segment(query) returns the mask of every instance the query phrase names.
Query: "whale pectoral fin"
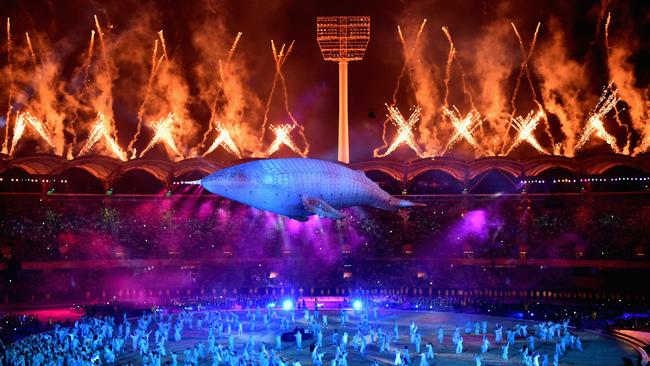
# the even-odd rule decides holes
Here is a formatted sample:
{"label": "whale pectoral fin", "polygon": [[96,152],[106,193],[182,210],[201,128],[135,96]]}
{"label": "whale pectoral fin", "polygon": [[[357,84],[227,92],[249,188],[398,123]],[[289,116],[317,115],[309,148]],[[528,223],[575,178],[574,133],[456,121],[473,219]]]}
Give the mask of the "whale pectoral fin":
{"label": "whale pectoral fin", "polygon": [[332,218],[338,220],[343,219],[345,215],[340,211],[334,208],[322,200],[317,198],[313,198],[303,195],[301,197],[304,208],[308,211],[318,215],[322,217]]}

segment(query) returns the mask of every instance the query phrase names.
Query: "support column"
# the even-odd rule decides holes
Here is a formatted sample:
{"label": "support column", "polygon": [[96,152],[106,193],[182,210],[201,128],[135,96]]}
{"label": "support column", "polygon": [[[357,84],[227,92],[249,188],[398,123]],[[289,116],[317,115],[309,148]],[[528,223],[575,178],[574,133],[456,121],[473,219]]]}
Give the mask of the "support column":
{"label": "support column", "polygon": [[339,117],[338,140],[338,161],[348,164],[349,162],[349,144],[348,121],[348,63],[345,61],[339,61]]}

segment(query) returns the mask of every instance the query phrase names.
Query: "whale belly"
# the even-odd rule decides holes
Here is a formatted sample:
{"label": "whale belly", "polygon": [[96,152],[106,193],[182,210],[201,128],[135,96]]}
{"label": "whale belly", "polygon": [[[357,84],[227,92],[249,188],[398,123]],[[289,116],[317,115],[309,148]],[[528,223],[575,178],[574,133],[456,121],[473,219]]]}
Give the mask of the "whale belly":
{"label": "whale belly", "polygon": [[269,211],[283,215],[293,217],[310,215],[310,213],[304,209],[299,193],[268,187],[270,188],[259,189],[255,191],[247,197],[243,197],[237,200],[240,202],[256,208]]}

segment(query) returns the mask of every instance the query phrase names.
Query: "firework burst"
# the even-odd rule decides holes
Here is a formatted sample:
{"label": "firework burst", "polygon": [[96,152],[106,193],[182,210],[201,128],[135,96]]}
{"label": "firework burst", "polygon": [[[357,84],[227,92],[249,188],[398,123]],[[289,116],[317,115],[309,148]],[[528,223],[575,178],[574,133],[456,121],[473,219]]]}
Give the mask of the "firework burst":
{"label": "firework burst", "polygon": [[[273,40],[271,40],[271,46],[275,67],[275,71],[270,92],[266,102],[265,110],[261,128],[262,129],[262,133],[260,137],[260,141],[264,140],[271,103],[277,84],[280,84],[283,93],[284,109],[293,125],[292,130],[297,127],[305,148],[302,150],[297,149],[296,152],[301,151],[301,154],[308,154],[310,146],[304,133],[304,127],[300,125],[289,108],[288,91],[284,75],[283,66],[291,52],[293,48],[295,41],[291,42],[288,47],[283,43],[278,51]],[[270,129],[275,132],[278,127],[271,126]]]}
{"label": "firework burst", "polygon": [[596,105],[589,115],[587,122],[581,132],[580,137],[574,148],[574,153],[582,148],[589,139],[594,135],[607,143],[615,153],[620,153],[615,137],[606,131],[603,124],[604,116],[615,107],[619,100],[618,95],[618,91],[613,87],[613,83],[610,82],[603,92]]}
{"label": "firework burst", "polygon": [[173,134],[175,118],[174,114],[170,113],[168,115],[158,120],[151,123],[151,126],[154,131],[154,135],[146,147],[139,156],[141,157],[159,143],[163,143],[178,157],[182,158],[183,156],[176,145]]}
{"label": "firework burst", "polygon": [[43,122],[33,116],[28,112],[18,112],[13,132],[13,134],[10,151],[9,152],[11,156],[14,153],[18,143],[24,134],[26,126],[29,125],[51,148],[55,149],[55,144],[51,136]]}
{"label": "firework burst", "polygon": [[100,112],[97,116],[96,120],[84,146],[81,150],[78,156],[83,156],[89,153],[94,146],[103,138],[107,146],[120,160],[124,161],[128,160],[126,154],[121,148],[115,139],[111,135],[109,132],[110,126],[105,119],[104,114]]}
{"label": "firework burst", "polygon": [[242,158],[242,154],[231,137],[229,131],[220,123],[216,123],[215,130],[219,133],[215,139],[212,144],[203,154],[204,157],[211,153],[220,146],[230,153],[237,156],[238,158]]}
{"label": "firework burst", "polygon": [[384,157],[394,152],[403,142],[407,145],[421,158],[427,157],[426,155],[419,146],[416,141],[412,130],[421,117],[421,110],[419,107],[414,109],[407,121],[405,119],[397,107],[386,105],[388,110],[387,118],[392,121],[397,128],[397,133],[393,141],[383,153],[378,152],[382,147],[374,149],[373,154],[374,157]]}
{"label": "firework burst", "polygon": [[474,110],[472,110],[463,118],[457,108],[453,105],[453,110],[443,106],[443,112],[450,120],[455,130],[445,147],[441,153],[442,156],[451,149],[456,143],[462,139],[466,140],[471,146],[480,151],[481,149],[478,143],[472,134],[481,124],[483,120],[478,112]]}
{"label": "firework burst", "polygon": [[539,144],[533,133],[541,120],[545,118],[545,114],[542,110],[538,110],[538,112],[531,111],[526,117],[520,116],[511,119],[511,124],[518,132],[517,136],[505,154],[507,155],[523,142],[526,141],[539,152],[543,154],[548,154],[546,150]]}
{"label": "firework burst", "polygon": [[[227,97],[224,99],[228,100],[226,90],[224,72],[224,68],[228,66],[236,50],[243,33],[242,32],[238,32],[232,44],[227,56],[225,63],[221,61],[221,59],[218,60],[218,75],[219,77],[216,85],[218,89],[213,99],[211,106],[211,110],[209,122],[210,127],[217,118],[217,109],[219,102],[222,97]],[[204,148],[208,137],[212,129],[208,128],[203,135],[199,148]],[[218,121],[215,126],[215,129],[221,132],[223,126]],[[233,149],[231,152],[241,157],[238,149]],[[213,144],[215,150],[218,146]],[[208,155],[207,151],[203,156]],[[230,135],[228,134],[228,138],[230,139]],[[234,143],[231,145],[236,147]],[[220,135],[216,138],[219,139]]]}
{"label": "firework burst", "polygon": [[306,157],[308,152],[300,150],[291,137],[290,133],[292,132],[296,125],[290,124],[283,124],[277,126],[271,125],[270,130],[274,132],[275,136],[274,140],[269,147],[265,155],[268,157],[274,153],[283,145],[288,147],[302,157]]}
{"label": "firework burst", "polygon": [[[531,58],[536,45],[541,23],[538,22],[528,51],[525,48],[522,37],[515,24],[511,22],[511,26],[516,36],[522,56],[522,63],[520,64],[519,73],[516,79],[515,86],[510,100],[511,112],[509,116],[509,122],[505,135],[508,136],[510,129],[515,121],[524,122],[534,122],[526,119],[529,117],[534,118],[539,115],[539,119],[535,121],[534,129],[540,121],[543,121],[546,133],[550,139],[551,145],[555,144],[553,136],[550,130],[550,127],[543,111],[543,106],[538,97],[533,82],[531,74],[530,65]],[[514,117],[516,110],[516,101],[521,83],[521,80],[525,74],[533,101],[539,110],[539,113],[530,112],[526,118],[518,117]],[[514,142],[505,154],[506,155],[520,143],[525,140],[519,140],[515,146]],[[539,151],[545,153],[537,147],[541,147],[535,140],[536,146],[530,141],[527,141]],[[522,137],[521,130],[515,126],[519,133],[516,139]],[[504,139],[502,150],[505,149],[506,139]],[[527,133],[532,133],[532,130]]]}

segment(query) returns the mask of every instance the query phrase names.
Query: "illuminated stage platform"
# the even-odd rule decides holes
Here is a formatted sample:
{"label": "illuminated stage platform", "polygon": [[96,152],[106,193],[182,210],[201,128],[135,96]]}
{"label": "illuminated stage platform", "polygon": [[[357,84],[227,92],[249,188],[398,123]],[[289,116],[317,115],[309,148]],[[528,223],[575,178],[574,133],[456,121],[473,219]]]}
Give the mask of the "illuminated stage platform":
{"label": "illuminated stage platform", "polygon": [[332,310],[336,309],[349,307],[348,305],[349,299],[345,297],[339,296],[325,296],[321,297],[304,297],[298,300],[300,304],[304,303],[308,309],[314,309],[314,305],[317,303],[319,309],[328,310]]}

